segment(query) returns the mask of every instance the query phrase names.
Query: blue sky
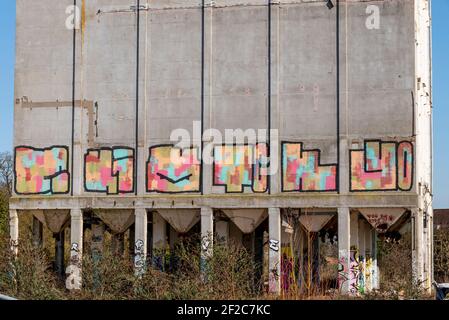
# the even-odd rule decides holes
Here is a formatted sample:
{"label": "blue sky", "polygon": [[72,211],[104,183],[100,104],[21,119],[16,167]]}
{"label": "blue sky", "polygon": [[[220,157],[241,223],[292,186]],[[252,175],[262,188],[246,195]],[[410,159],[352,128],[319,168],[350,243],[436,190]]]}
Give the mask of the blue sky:
{"label": "blue sky", "polygon": [[[449,104],[449,0],[432,0],[433,12],[433,92],[434,122],[434,208],[449,208]],[[0,151],[8,151],[12,150],[13,105],[14,99],[15,25],[15,0],[2,0],[2,8],[0,12],[0,133]]]}

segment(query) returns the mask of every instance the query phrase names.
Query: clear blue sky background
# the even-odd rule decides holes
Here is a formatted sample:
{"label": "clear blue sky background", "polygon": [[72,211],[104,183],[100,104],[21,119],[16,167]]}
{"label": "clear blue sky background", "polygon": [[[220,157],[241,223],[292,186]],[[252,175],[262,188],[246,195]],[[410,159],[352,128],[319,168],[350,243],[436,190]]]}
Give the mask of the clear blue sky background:
{"label": "clear blue sky background", "polygon": [[[433,66],[434,72],[433,77],[434,129],[434,208],[449,208],[449,0],[433,0]],[[12,141],[14,86],[15,36],[15,0],[1,0],[2,6],[0,13],[0,137],[0,151],[12,151]]]}

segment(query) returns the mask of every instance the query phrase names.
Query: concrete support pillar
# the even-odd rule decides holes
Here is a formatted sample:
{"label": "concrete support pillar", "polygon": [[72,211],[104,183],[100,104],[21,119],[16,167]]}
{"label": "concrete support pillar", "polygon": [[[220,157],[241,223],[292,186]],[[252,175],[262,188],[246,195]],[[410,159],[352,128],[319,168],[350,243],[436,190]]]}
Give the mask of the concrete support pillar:
{"label": "concrete support pillar", "polygon": [[372,282],[372,289],[376,289],[376,290],[380,288],[379,275],[378,265],[377,258],[378,253],[377,242],[377,231],[373,228],[371,232],[372,240],[372,268],[371,272]]}
{"label": "concrete support pillar", "polygon": [[354,296],[358,294],[360,289],[360,262],[359,255],[360,251],[359,244],[359,216],[358,212],[352,212],[350,215],[350,255],[349,278],[349,294]]}
{"label": "concrete support pillar", "polygon": [[281,281],[280,277],[281,273],[281,215],[280,208],[268,208],[269,224],[269,293],[279,294],[281,290]]}
{"label": "concrete support pillar", "polygon": [[213,217],[213,208],[201,208],[201,239],[202,257],[207,258],[211,256],[213,252],[213,238],[214,234]]}
{"label": "concrete support pillar", "polygon": [[421,210],[416,208],[412,210],[412,226],[413,230],[412,249],[413,276],[414,280],[417,284],[423,284],[424,278],[424,265],[423,260],[424,256],[423,251],[423,215]]}
{"label": "concrete support pillar", "polygon": [[39,248],[43,246],[43,226],[42,222],[33,215],[32,222],[32,238],[33,246],[35,247],[39,247]]}
{"label": "concrete support pillar", "polygon": [[430,289],[432,288],[432,284],[434,281],[434,245],[433,247],[434,241],[434,236],[433,232],[434,228],[433,221],[433,209],[429,207],[428,212],[429,215],[428,220],[428,234],[426,246],[428,253],[427,262],[429,266],[429,268],[427,276],[427,283]]}
{"label": "concrete support pillar", "polygon": [[134,260],[134,266],[136,275],[140,276],[144,272],[146,267],[147,247],[147,235],[148,231],[147,229],[148,221],[147,210],[143,208],[139,208],[135,210],[135,234]]}
{"label": "concrete support pillar", "polygon": [[340,293],[344,295],[349,294],[350,264],[350,209],[343,207],[338,209],[338,236],[339,256],[338,279]]}
{"label": "concrete support pillar", "polygon": [[427,211],[423,216],[424,221],[423,226],[423,281],[423,286],[428,293],[431,294],[432,284],[432,267],[433,263],[432,256],[432,245],[431,245],[433,241],[432,232],[433,225],[431,215]]}
{"label": "concrete support pillar", "polygon": [[11,209],[9,211],[9,221],[10,233],[11,249],[16,256],[18,252],[19,229],[19,221],[18,217],[17,210]]}
{"label": "concrete support pillar", "polygon": [[167,232],[166,221],[162,218],[160,214],[156,212],[153,212],[153,244],[152,242],[153,250],[153,264],[157,269],[163,270],[165,265],[165,252],[167,244]]}
{"label": "concrete support pillar", "polygon": [[82,286],[81,270],[82,264],[83,240],[83,214],[81,209],[77,208],[71,210],[71,244],[70,259],[70,263],[66,271],[67,277],[66,281],[66,285],[67,289],[72,290],[81,290]]}
{"label": "concrete support pillar", "polygon": [[369,293],[372,289],[372,266],[373,268],[372,261],[372,228],[370,224],[365,221],[364,223],[365,231],[364,233],[365,237],[365,274],[365,291]]}
{"label": "concrete support pillar", "polygon": [[363,294],[365,292],[366,278],[365,274],[366,266],[366,256],[365,233],[365,222],[363,219],[359,219],[358,222],[358,240],[359,246],[358,244],[359,250],[358,257],[359,263],[358,261],[359,271],[358,284],[359,292]]}
{"label": "concrete support pillar", "polygon": [[62,230],[58,233],[54,234],[55,244],[55,271],[57,275],[61,278],[63,278],[64,274],[65,267],[64,266],[64,253],[65,249],[64,245],[65,241],[65,232],[66,231]]}

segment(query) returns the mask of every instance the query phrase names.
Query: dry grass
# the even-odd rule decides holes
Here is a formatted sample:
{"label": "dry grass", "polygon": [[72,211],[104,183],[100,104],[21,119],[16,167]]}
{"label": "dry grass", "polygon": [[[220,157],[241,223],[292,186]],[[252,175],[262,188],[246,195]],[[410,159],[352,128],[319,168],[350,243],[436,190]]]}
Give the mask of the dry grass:
{"label": "dry grass", "polygon": [[[33,247],[31,239],[22,239],[18,257],[12,256],[7,238],[3,235],[0,241],[0,292],[22,299],[43,299],[47,300],[58,299],[95,300],[141,300],[180,299],[195,300],[210,299],[214,300],[267,299],[295,300],[302,299],[326,300],[333,299],[349,299],[339,295],[337,290],[330,290],[331,286],[322,284],[311,288],[311,292],[298,289],[282,293],[280,297],[267,295],[263,289],[263,283],[254,277],[257,266],[248,252],[242,247],[232,243],[227,246],[215,245],[213,256],[206,261],[201,260],[199,241],[193,238],[180,243],[172,253],[172,270],[165,272],[150,266],[142,277],[135,277],[133,263],[129,256],[113,254],[109,243],[105,242],[105,246],[101,256],[93,258],[89,253],[91,248],[86,247],[83,259],[83,290],[79,292],[69,292],[65,289],[64,282],[57,277],[53,271],[50,254],[45,250]],[[379,264],[381,268],[381,291],[373,292],[364,296],[350,299],[421,299],[425,297],[420,289],[419,285],[412,282],[411,267],[410,239],[406,236],[399,242],[384,241],[380,246]],[[330,279],[334,268],[332,261],[321,271]],[[444,268],[443,264],[435,267]]]}
{"label": "dry grass", "polygon": [[434,235],[435,239],[434,244],[434,264],[435,280],[439,283],[449,283],[449,230],[437,230]]}

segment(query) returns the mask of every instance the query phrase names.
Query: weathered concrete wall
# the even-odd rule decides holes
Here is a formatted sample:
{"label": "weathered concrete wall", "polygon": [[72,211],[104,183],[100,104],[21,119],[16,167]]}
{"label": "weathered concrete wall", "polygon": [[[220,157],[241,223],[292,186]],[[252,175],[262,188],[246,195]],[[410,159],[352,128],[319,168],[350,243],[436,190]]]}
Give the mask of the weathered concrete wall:
{"label": "weathered concrete wall", "polygon": [[[179,193],[209,194],[236,193],[292,193],[307,196],[308,192],[352,193],[365,192],[417,192],[415,133],[417,125],[415,75],[415,3],[407,0],[357,1],[340,1],[339,8],[328,9],[323,1],[278,1],[269,5],[263,0],[231,1],[142,1],[138,15],[131,1],[79,0],[80,27],[75,33],[66,27],[66,9],[73,1],[35,1],[18,0],[15,129],[15,145],[35,148],[21,149],[16,159],[16,191],[18,195],[48,194],[101,195]],[[193,165],[182,166],[169,161],[170,147],[170,133],[180,127],[194,136],[193,121],[198,121],[203,129],[216,128],[224,134],[225,129],[279,129],[279,138],[271,141],[271,163],[279,163],[279,170],[273,178],[255,177],[260,173],[247,163],[238,168],[224,166],[217,157],[213,165],[204,164],[194,154],[202,145],[200,137],[192,141],[192,149],[179,150],[179,160],[194,159]],[[231,151],[230,156],[255,156],[260,160],[267,155],[269,146],[262,144]],[[373,15],[366,9],[372,5],[379,9],[379,28],[369,29],[366,24]],[[273,154],[273,144],[279,144],[279,148]],[[239,172],[230,177],[229,170]]]}

